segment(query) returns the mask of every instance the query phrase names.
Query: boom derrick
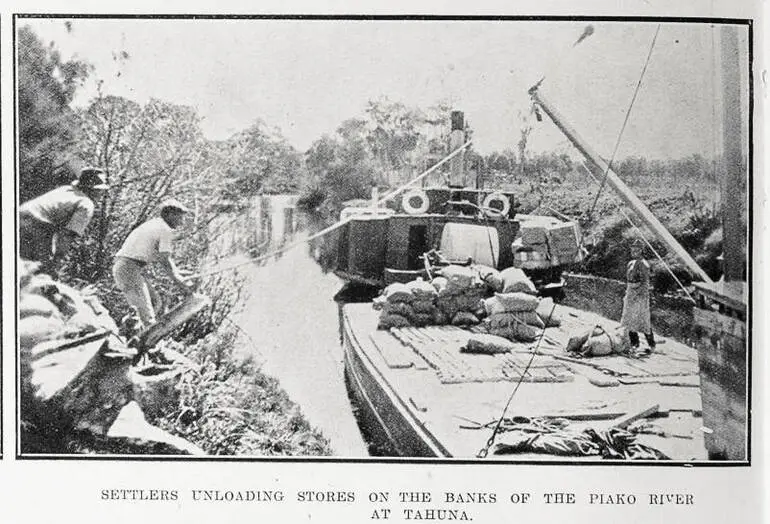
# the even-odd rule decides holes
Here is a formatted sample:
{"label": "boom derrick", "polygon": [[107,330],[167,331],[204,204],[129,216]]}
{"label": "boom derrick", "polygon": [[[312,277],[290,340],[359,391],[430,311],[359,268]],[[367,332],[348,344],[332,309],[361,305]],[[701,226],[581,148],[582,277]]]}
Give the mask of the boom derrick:
{"label": "boom derrick", "polygon": [[562,117],[559,113],[547,100],[539,90],[539,84],[528,91],[535,104],[545,112],[559,129],[592,165],[606,174],[607,185],[613,189],[622,201],[634,209],[644,223],[654,235],[682,260],[689,270],[706,282],[712,283],[713,281],[682,246],[653,214],[649,209],[620,178],[610,167],[604,159],[594,151]]}

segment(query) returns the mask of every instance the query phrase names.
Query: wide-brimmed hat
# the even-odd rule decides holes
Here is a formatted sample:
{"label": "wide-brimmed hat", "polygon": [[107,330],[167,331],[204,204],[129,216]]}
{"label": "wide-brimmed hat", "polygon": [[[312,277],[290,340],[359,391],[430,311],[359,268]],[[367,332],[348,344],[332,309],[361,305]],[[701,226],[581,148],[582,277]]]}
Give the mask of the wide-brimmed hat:
{"label": "wide-brimmed hat", "polygon": [[186,213],[190,212],[189,208],[183,205],[179,200],[175,199],[167,199],[161,203],[159,207],[161,211],[168,209],[175,209],[180,211]]}
{"label": "wide-brimmed hat", "polygon": [[84,189],[109,189],[104,170],[94,167],[87,167],[82,169],[79,178],[71,183],[72,185]]}

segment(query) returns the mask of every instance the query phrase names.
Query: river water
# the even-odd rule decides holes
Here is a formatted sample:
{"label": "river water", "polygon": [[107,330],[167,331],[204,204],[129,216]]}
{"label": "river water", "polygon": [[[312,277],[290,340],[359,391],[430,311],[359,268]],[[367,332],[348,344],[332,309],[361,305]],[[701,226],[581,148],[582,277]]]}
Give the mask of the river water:
{"label": "river water", "polygon": [[[306,419],[329,440],[335,455],[345,457],[362,457],[368,455],[367,446],[358,428],[344,383],[342,350],[338,331],[338,309],[333,297],[342,286],[342,281],[331,273],[325,273],[315,258],[320,258],[323,244],[302,245],[269,260],[261,266],[244,266],[248,298],[236,321],[247,335],[246,345],[254,350],[264,372],[276,378],[292,400],[299,405]],[[258,199],[245,219],[253,224],[255,239],[262,252],[268,252],[306,236],[308,231],[320,228],[311,217],[291,211],[296,197],[280,195]]]}

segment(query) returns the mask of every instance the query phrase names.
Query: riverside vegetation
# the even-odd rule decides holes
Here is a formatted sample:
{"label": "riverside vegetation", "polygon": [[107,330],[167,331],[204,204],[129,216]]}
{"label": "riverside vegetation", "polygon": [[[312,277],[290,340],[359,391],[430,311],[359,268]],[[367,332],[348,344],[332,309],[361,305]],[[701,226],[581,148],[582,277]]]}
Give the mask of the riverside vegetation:
{"label": "riverside vegetation", "polygon": [[[77,287],[91,284],[114,319],[121,319],[127,308],[110,275],[112,256],[131,230],[152,215],[159,202],[172,195],[193,207],[192,221],[174,256],[184,266],[199,271],[219,254],[217,220],[246,210],[255,194],[300,193],[300,205],[327,223],[335,222],[344,201],[369,198],[372,187],[388,187],[394,179],[421,171],[429,158],[440,159],[446,146],[450,107],[444,101],[426,109],[411,108],[383,97],[369,102],[360,117],[345,120],[333,132],[318,138],[305,153],[296,150],[277,130],[260,120],[225,140],[208,140],[201,131],[199,114],[193,108],[155,99],[142,104],[104,92],[98,71],[84,61],[63,59],[54,44],[46,47],[28,26],[18,29],[19,173],[20,203],[73,179],[80,165],[96,165],[105,168],[111,188],[100,202],[86,236],[73,248],[62,271],[61,280]],[[167,343],[196,363],[196,372],[186,373],[179,385],[179,404],[150,421],[214,454],[325,455],[332,452],[328,441],[311,426],[275,380],[262,373],[254,359],[233,356],[243,342],[227,320],[245,300],[243,279],[233,271],[203,277],[198,289],[212,298],[212,306],[191,320]],[[586,215],[598,188],[567,152],[531,152],[527,143],[532,126],[524,114],[520,138],[508,150],[482,155],[472,149],[466,154],[467,165],[487,187],[511,188],[520,195],[519,212],[555,212],[579,219],[592,243],[581,271],[611,278],[623,278],[627,243],[634,232],[619,214],[613,197],[605,190],[591,216]],[[716,259],[721,250],[720,216],[715,195],[717,160],[696,156],[664,161],[630,158],[615,163],[617,171],[711,274],[718,272]],[[87,105],[74,107],[73,100],[86,81],[96,81],[99,88]],[[668,275],[657,266],[654,286],[662,293],[677,289]],[[122,50],[113,54],[117,70],[132,57]],[[162,294],[175,302],[173,286],[162,284]],[[653,243],[670,262],[663,246]],[[675,269],[686,282],[684,269]]]}

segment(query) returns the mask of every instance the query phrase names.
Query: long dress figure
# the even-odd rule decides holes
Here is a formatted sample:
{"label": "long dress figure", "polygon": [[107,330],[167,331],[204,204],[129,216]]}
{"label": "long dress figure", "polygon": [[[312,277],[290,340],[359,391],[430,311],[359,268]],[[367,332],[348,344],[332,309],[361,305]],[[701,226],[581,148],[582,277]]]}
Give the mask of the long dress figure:
{"label": "long dress figure", "polygon": [[650,265],[643,257],[643,249],[644,245],[642,241],[638,240],[631,245],[631,254],[632,260],[628,262],[626,275],[627,283],[622,312],[621,323],[628,331],[631,344],[634,349],[639,348],[639,332],[644,334],[649,347],[645,352],[649,353],[655,350],[655,342],[651,326],[650,309]]}

